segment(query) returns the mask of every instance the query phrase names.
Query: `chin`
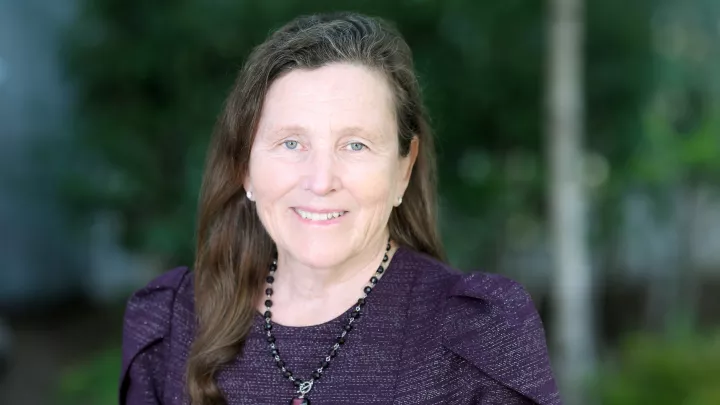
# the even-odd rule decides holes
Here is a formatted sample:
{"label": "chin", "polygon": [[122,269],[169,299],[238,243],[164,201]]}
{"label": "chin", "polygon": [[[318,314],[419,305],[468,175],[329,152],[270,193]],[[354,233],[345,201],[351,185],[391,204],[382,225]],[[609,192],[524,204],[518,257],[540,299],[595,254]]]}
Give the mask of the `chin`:
{"label": "chin", "polygon": [[348,253],[329,246],[321,246],[316,244],[308,246],[304,243],[302,247],[298,246],[298,249],[291,249],[290,253],[299,261],[307,266],[317,268],[328,268],[336,266],[348,259]]}
{"label": "chin", "polygon": [[308,266],[316,268],[329,268],[336,267],[346,260],[346,256],[335,255],[327,254],[317,254],[315,255],[305,255],[301,260]]}

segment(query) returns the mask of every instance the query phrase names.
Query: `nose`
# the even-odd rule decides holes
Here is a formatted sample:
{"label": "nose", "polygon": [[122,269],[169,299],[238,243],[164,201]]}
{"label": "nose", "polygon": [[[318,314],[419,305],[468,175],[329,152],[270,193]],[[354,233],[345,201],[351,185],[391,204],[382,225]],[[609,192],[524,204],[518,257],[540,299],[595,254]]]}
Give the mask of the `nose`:
{"label": "nose", "polygon": [[340,180],[338,176],[336,163],[334,157],[331,153],[327,153],[316,150],[311,153],[311,157],[307,162],[307,170],[305,178],[305,189],[310,191],[317,195],[324,196],[340,188]]}

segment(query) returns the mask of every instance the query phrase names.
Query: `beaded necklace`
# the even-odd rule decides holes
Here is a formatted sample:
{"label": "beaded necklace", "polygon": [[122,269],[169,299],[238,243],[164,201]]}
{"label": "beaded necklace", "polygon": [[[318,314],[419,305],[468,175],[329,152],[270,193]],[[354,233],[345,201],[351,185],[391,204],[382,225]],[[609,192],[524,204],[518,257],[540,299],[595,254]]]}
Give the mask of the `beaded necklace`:
{"label": "beaded necklace", "polygon": [[343,329],[329,352],[320,362],[317,369],[313,371],[310,378],[302,380],[295,377],[291,370],[287,369],[280,355],[275,337],[272,331],[273,325],[271,320],[272,314],[270,310],[273,304],[271,299],[273,292],[272,286],[274,281],[274,276],[277,269],[277,260],[275,259],[270,266],[268,275],[266,279],[267,285],[265,292],[266,296],[264,317],[265,321],[264,328],[270,348],[270,353],[284,377],[293,383],[296,389],[297,396],[290,401],[289,405],[311,405],[307,397],[316,381],[320,379],[332,360],[335,358],[340,347],[345,344],[347,335],[353,330],[353,325],[359,318],[367,297],[381,278],[386,268],[386,264],[389,259],[388,253],[392,247],[388,240],[382,262],[363,290],[363,293],[353,308]]}

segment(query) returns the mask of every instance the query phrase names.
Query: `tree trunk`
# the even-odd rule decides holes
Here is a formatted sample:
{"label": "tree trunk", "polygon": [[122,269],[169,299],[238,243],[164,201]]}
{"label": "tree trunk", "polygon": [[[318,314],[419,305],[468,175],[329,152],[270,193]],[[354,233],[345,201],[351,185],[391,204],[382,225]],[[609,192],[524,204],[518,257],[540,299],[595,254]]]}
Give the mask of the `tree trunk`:
{"label": "tree trunk", "polygon": [[569,405],[591,404],[585,392],[587,380],[594,368],[594,355],[592,282],[587,235],[587,212],[586,193],[583,180],[583,166],[582,137],[584,122],[583,71],[584,0],[550,0],[548,19],[548,113],[547,141],[550,167],[550,216],[552,223],[554,264],[556,270],[553,285],[555,331],[555,365],[564,402]]}

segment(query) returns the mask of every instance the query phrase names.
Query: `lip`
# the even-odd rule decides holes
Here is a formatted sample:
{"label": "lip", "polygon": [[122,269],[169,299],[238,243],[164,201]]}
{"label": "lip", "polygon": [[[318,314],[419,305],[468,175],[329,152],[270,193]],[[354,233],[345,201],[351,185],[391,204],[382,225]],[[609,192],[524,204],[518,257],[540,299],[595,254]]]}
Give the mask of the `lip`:
{"label": "lip", "polygon": [[[348,210],[338,209],[325,209],[305,207],[292,207],[291,210],[295,217],[300,221],[305,224],[313,226],[325,226],[334,225],[340,223],[345,217],[348,213]],[[306,212],[315,214],[323,214],[335,212],[343,212],[344,214],[339,217],[331,219],[319,221],[315,221],[310,219],[303,218],[296,210],[300,210]]]}
{"label": "lip", "polygon": [[305,212],[322,214],[336,212],[341,212],[345,213],[348,211],[343,209],[338,208],[328,209],[322,209],[300,206],[295,206],[297,207],[292,207],[293,210],[300,210]]}

